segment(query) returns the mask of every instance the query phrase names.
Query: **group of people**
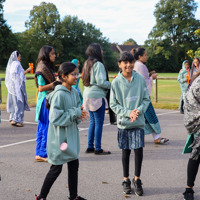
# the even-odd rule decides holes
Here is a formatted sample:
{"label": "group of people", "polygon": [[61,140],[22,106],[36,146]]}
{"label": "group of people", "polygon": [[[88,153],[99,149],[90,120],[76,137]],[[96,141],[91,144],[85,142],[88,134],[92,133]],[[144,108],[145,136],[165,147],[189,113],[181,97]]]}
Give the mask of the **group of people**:
{"label": "group of people", "polygon": [[[142,182],[140,178],[143,158],[144,136],[152,133],[153,139],[155,144],[163,144],[170,140],[166,138],[160,137],[161,130],[158,119],[150,99],[152,87],[152,81],[158,77],[155,71],[149,73],[148,69],[145,64],[148,57],[145,48],[140,48],[134,49],[130,52],[125,52],[121,53],[118,60],[118,64],[120,71],[115,79],[110,83],[107,69],[104,63],[102,47],[98,44],[94,43],[89,45],[86,51],[88,58],[84,64],[82,72],[82,78],[84,87],[83,96],[79,85],[79,63],[77,59],[73,59],[71,62],[65,62],[61,64],[58,70],[57,78],[54,73],[54,62],[56,57],[54,48],[46,45],[41,48],[37,60],[37,66],[35,72],[35,80],[37,88],[37,96],[36,115],[35,120],[38,121],[36,145],[36,152],[35,161],[44,162],[48,161],[51,165],[50,169],[45,178],[40,194],[36,196],[36,200],[46,199],[51,187],[61,172],[63,164],[67,162],[68,168],[69,199],[74,200],[80,200],[85,198],[79,196],[77,191],[80,144],[78,125],[81,121],[90,119],[88,134],[88,144],[85,153],[93,153],[96,155],[108,155],[112,153],[103,149],[101,143],[105,112],[105,108],[109,109],[110,120],[111,124],[117,124],[118,130],[118,147],[122,149],[123,183],[123,192],[127,194],[131,193],[131,181],[129,177],[129,166],[131,150],[134,150],[135,158],[135,175],[132,180],[135,194],[139,196],[143,195]],[[21,55],[16,51],[11,54],[6,71],[6,78],[5,82],[8,90],[7,106],[7,110],[10,114],[10,122],[12,126],[22,127],[24,118],[24,110],[29,110],[27,99],[25,84],[26,79],[24,75],[32,69],[28,68],[25,72],[20,63]],[[188,92],[195,88],[194,84],[198,84],[198,78],[194,81],[189,70],[193,73],[197,71],[194,59],[194,65],[191,69],[187,69],[188,61],[184,62],[178,80],[186,81],[191,86]],[[194,194],[192,189],[198,168],[200,158],[199,157],[195,165],[191,158],[188,164],[191,168],[195,166],[197,169],[195,173],[193,171],[193,179],[189,176],[189,182],[184,196],[190,196]],[[200,150],[197,147],[198,141],[196,132],[194,137],[192,137],[194,132],[190,133],[190,137],[188,141],[192,142],[196,153]],[[183,99],[187,99],[185,94],[186,90],[183,94]],[[191,146],[187,145],[187,149],[191,150]],[[194,77],[198,77],[198,72]],[[188,113],[191,111],[188,107]],[[188,98],[188,102],[192,101]]]}

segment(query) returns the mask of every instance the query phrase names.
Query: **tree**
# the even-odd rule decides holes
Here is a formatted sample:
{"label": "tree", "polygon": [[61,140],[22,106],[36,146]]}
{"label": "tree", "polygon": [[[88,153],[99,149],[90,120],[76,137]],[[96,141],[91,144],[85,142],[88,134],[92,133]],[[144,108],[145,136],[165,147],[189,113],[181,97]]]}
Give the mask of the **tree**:
{"label": "tree", "polygon": [[3,2],[4,4],[5,0],[0,0],[0,48],[0,68],[5,69],[6,67],[7,62],[12,51],[16,50],[17,45],[17,41],[15,36],[12,32],[10,28],[6,23],[3,16]]}
{"label": "tree", "polygon": [[[198,46],[200,40],[195,37],[193,33],[198,27],[200,21],[195,19],[195,13],[197,9],[197,3],[194,2],[194,0],[182,0],[178,1],[170,0],[161,0],[156,4],[156,8],[154,14],[156,18],[156,24],[153,28],[148,37],[148,41],[145,42],[146,45],[149,44],[151,45],[151,49],[153,49],[154,55],[161,54],[168,60],[175,55],[175,61],[174,66],[178,67],[174,71],[178,71],[180,67],[182,62],[186,56],[186,51],[192,47]],[[172,48],[167,50],[160,46],[163,40],[167,40]]]}
{"label": "tree", "polygon": [[137,42],[131,38],[128,39],[128,40],[123,43],[123,45],[137,45]]}
{"label": "tree", "polygon": [[[58,58],[61,51],[62,53],[63,47],[63,46],[61,42],[60,33],[60,16],[58,11],[56,7],[53,3],[49,3],[43,2],[38,6],[33,6],[33,8],[30,12],[29,21],[28,19],[25,23],[27,30],[22,33],[20,33],[16,36],[20,39],[19,48],[23,53],[24,60],[22,60],[22,64],[26,64],[29,62],[34,62],[35,64],[40,48],[44,45],[48,45],[53,46],[56,50]],[[27,49],[29,50],[27,53]]]}

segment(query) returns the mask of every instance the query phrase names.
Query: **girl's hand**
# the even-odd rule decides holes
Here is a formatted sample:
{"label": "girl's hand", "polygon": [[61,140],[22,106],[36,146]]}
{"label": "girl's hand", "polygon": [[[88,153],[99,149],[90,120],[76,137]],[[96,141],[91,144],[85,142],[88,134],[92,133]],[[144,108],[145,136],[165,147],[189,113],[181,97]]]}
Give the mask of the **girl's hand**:
{"label": "girl's hand", "polygon": [[81,118],[80,116],[81,121],[88,120],[89,118],[89,113],[86,111],[81,110]]}
{"label": "girl's hand", "polygon": [[136,120],[139,114],[139,110],[137,109],[133,109],[135,110],[132,110],[129,116],[130,117],[130,121],[133,122]]}
{"label": "girl's hand", "polygon": [[158,74],[157,73],[153,73],[151,76],[153,80],[157,79]]}

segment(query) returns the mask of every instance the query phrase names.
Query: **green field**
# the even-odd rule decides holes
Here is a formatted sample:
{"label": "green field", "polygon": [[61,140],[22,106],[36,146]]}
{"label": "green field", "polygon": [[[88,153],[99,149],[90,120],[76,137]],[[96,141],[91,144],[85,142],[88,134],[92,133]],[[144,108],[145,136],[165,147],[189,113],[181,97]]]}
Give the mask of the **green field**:
{"label": "green field", "polygon": [[[158,80],[158,102],[154,104],[155,97],[154,99],[153,93],[154,95],[154,89],[153,89],[151,97],[151,99],[155,108],[172,109],[178,109],[179,101],[181,93],[180,87],[178,81],[176,80]],[[35,106],[36,100],[36,88],[34,80],[27,80],[26,84],[26,88],[27,92],[29,106],[31,107]],[[1,82],[2,88],[2,101],[1,108],[2,110],[6,109],[7,90],[5,86],[5,82],[3,81]],[[159,73],[159,77],[177,77],[179,73]],[[4,78],[5,77],[5,73],[1,72],[0,73],[0,78]],[[111,76],[117,75],[117,71],[116,73],[111,72],[113,73],[109,73],[110,77]],[[28,73],[27,77],[32,77],[35,75],[29,74]],[[80,85],[83,90],[83,88],[82,81],[80,81]],[[112,81],[112,78],[109,80]]]}

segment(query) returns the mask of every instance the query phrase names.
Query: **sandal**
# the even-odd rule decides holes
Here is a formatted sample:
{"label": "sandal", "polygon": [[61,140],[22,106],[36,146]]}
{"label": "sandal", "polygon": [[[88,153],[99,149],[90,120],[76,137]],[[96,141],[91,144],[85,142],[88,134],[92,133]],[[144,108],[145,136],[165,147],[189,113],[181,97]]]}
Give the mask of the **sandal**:
{"label": "sandal", "polygon": [[17,121],[16,123],[13,119],[11,122],[10,120],[10,124],[13,126],[16,125]]}
{"label": "sandal", "polygon": [[19,127],[23,127],[23,124],[19,122],[16,123],[12,125]]}
{"label": "sandal", "polygon": [[154,140],[154,143],[157,144],[161,144],[165,143],[169,141],[169,139],[165,138],[159,138],[156,140]]}
{"label": "sandal", "polygon": [[38,162],[47,162],[48,160],[48,158],[44,158],[39,156],[35,156],[35,161]]}

